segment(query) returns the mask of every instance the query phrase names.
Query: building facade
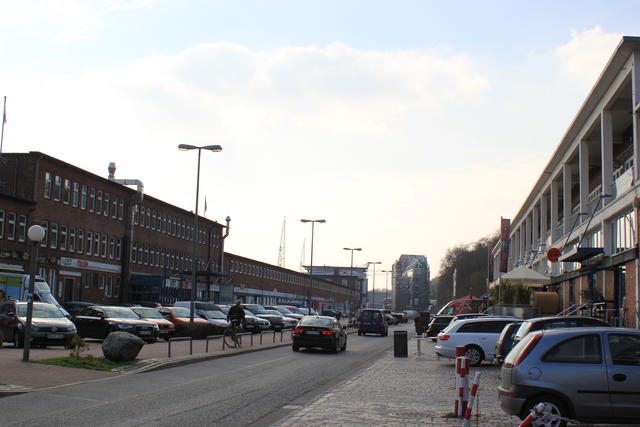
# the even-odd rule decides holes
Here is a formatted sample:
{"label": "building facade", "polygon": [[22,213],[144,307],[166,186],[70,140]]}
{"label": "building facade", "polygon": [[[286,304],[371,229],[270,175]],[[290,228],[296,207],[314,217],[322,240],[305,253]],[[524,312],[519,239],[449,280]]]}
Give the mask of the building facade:
{"label": "building facade", "polygon": [[605,312],[606,319],[612,324],[638,327],[640,322],[638,311],[638,211],[640,191],[639,171],[640,161],[639,128],[640,100],[640,37],[624,37],[573,120],[522,206],[511,222],[507,240],[501,240],[492,252],[494,270],[499,277],[501,263],[498,259],[506,247],[508,251],[507,271],[525,265],[552,278],[550,289],[559,292],[563,310],[584,304],[592,307],[594,303]]}
{"label": "building facade", "polygon": [[400,311],[405,309],[428,310],[430,303],[430,269],[426,257],[421,255],[401,255],[399,259],[393,264],[392,271],[392,311]]}
{"label": "building facade", "polygon": [[[367,267],[351,267],[329,266],[313,266],[313,276],[330,281],[341,289],[341,295],[345,296],[339,301],[332,296],[329,301],[324,301],[324,304],[333,309],[339,309],[344,313],[348,313],[353,312],[364,306],[367,296],[367,288],[368,284],[367,275]],[[311,268],[308,266],[303,267],[309,272]]]}

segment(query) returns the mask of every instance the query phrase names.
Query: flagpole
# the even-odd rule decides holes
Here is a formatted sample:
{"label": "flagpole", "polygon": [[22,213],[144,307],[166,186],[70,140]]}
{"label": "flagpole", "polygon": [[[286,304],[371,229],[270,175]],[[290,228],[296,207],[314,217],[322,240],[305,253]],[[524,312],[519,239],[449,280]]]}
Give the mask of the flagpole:
{"label": "flagpole", "polygon": [[2,128],[0,136],[0,154],[2,154],[3,141],[4,131],[4,126],[6,122],[6,96],[4,96],[3,116],[2,117]]}

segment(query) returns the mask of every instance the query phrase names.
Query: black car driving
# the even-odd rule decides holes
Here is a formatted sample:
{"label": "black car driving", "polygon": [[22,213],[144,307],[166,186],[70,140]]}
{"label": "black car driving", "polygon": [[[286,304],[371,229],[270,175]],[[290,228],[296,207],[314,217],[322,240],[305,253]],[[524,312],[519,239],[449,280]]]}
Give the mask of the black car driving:
{"label": "black car driving", "polygon": [[292,351],[299,351],[300,347],[311,348],[322,348],[335,353],[346,350],[347,344],[347,340],[346,327],[341,326],[335,317],[323,316],[305,316],[298,324],[294,330],[293,334]]}
{"label": "black car driving", "polygon": [[71,319],[76,326],[78,335],[87,338],[105,339],[109,333],[116,331],[121,331],[130,333],[139,337],[147,342],[154,342],[158,340],[159,328],[155,323],[141,319],[137,314],[130,309],[125,307],[111,306],[90,306]]}

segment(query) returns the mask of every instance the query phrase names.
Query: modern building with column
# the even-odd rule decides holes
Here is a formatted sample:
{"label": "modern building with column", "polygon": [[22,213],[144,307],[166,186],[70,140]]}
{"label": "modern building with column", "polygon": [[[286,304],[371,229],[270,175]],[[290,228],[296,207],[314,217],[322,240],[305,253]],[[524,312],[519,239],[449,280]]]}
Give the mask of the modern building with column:
{"label": "modern building with column", "polygon": [[400,311],[406,309],[428,310],[430,303],[430,269],[426,257],[422,255],[401,255],[397,261],[393,264],[392,271],[392,296],[391,309],[394,311]]}
{"label": "modern building with column", "polygon": [[[559,291],[562,308],[599,305],[606,313],[607,320],[617,325],[639,327],[638,301],[639,289],[638,264],[638,209],[640,205],[640,143],[639,138],[640,92],[640,37],[623,37],[613,54],[547,163],[520,209],[511,221],[508,240],[501,240],[492,252],[494,269],[498,277],[500,270],[498,258],[508,244],[508,261],[506,270],[527,266],[551,278],[550,290]],[[559,253],[557,261],[553,253]]]}

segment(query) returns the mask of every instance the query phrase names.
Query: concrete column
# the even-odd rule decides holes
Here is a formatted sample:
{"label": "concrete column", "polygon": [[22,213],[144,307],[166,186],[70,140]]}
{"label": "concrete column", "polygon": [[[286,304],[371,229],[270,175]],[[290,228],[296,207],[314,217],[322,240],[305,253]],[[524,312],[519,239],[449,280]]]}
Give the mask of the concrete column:
{"label": "concrete column", "polygon": [[547,212],[549,208],[546,193],[544,193],[540,201],[540,219],[541,239],[545,239],[548,226],[547,221]]}
{"label": "concrete column", "polygon": [[520,257],[524,260],[526,257],[526,236],[525,227],[526,226],[522,225],[519,227],[520,243]]}
{"label": "concrete column", "polygon": [[634,112],[632,121],[633,123],[633,129],[634,165],[634,181],[640,177],[640,96],[640,51],[636,50],[633,55],[632,67],[633,67],[631,75],[632,75],[632,108]]}
{"label": "concrete column", "polygon": [[552,243],[556,241],[560,237],[556,235],[555,229],[557,225],[558,219],[558,214],[557,216],[558,208],[558,182],[553,179],[551,183],[550,194],[550,226],[552,237]]}
{"label": "concrete column", "polygon": [[[581,141],[579,145],[579,173],[580,195],[580,212],[585,213],[589,213],[588,195],[589,197],[589,152],[588,143],[585,141]],[[586,215],[582,218],[588,218]]]}
{"label": "concrete column", "polygon": [[[603,195],[611,195],[613,190],[612,186],[613,180],[613,135],[612,114],[610,110],[603,110],[601,114],[601,155],[602,165],[602,191]],[[610,197],[603,200],[603,206],[609,203],[614,199]]]}
{"label": "concrete column", "polygon": [[611,223],[603,221],[601,223],[601,228],[603,235],[603,247],[605,256],[610,256],[612,252],[613,244],[613,239],[611,227]]}
{"label": "concrete column", "polygon": [[531,231],[532,229],[531,216],[530,214],[526,216],[525,223],[525,257],[529,259],[531,249],[532,249]]}
{"label": "concrete column", "polygon": [[534,203],[534,207],[532,213],[532,249],[534,250],[538,249],[540,236],[538,234],[538,226],[540,219],[540,205],[535,205]]}
{"label": "concrete column", "polygon": [[571,229],[572,223],[570,219],[571,215],[571,190],[572,184],[571,169],[570,164],[565,163],[563,166],[563,203],[564,225],[563,236],[569,233]]}

